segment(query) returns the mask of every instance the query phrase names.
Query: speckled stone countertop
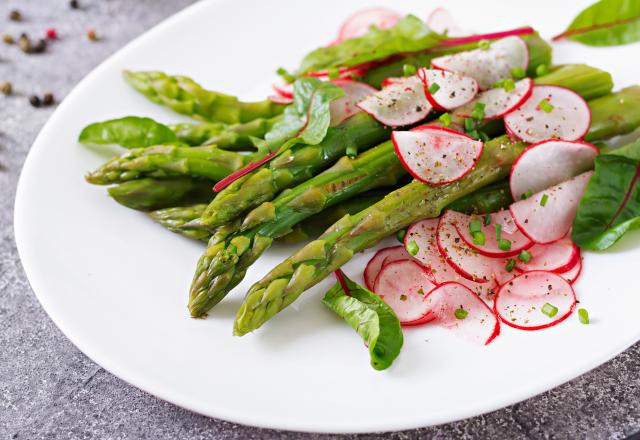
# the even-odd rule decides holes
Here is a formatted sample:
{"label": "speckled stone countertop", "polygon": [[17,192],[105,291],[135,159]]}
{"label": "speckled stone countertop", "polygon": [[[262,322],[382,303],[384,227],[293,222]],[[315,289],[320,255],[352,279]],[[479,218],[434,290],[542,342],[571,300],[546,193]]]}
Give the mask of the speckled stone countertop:
{"label": "speckled stone countertop", "polygon": [[[603,366],[571,382],[530,400],[480,417],[432,428],[376,435],[330,436],[274,431],[238,425],[197,415],[151,396],[114,377],[78,351],[54,325],[33,295],[18,258],[12,227],[14,196],[20,169],[32,142],[55,107],[34,109],[28,102],[29,95],[53,92],[58,100],[63,98],[78,81],[107,56],[158,22],[191,3],[187,0],[79,0],[80,10],[71,10],[67,0],[3,0],[0,4],[0,32],[17,36],[23,31],[40,38],[47,28],[55,28],[60,36],[43,54],[25,55],[16,47],[0,43],[0,79],[13,82],[14,96],[0,96],[0,439],[262,439],[387,438],[392,439],[455,438],[499,439],[578,438],[603,439],[624,438],[640,429],[640,343],[636,345]],[[7,18],[11,9],[20,9],[23,22],[10,22]],[[87,28],[94,28],[101,40],[92,43],[86,37]]]}

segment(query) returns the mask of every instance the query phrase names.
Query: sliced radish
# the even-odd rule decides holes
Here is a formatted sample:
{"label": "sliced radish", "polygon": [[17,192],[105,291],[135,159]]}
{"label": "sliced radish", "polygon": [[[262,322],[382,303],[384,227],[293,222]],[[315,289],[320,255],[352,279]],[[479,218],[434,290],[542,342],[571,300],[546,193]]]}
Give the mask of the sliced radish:
{"label": "sliced radish", "polygon": [[385,263],[404,260],[412,260],[411,256],[401,244],[397,246],[389,247],[381,249],[370,259],[363,273],[365,285],[369,290],[373,290],[376,278]]}
{"label": "sliced radish", "polygon": [[382,81],[381,86],[382,88],[387,87],[391,85],[398,84],[402,83],[406,78],[402,77],[389,77],[387,78],[386,78]]}
{"label": "sliced radish", "polygon": [[550,244],[541,244],[535,245],[528,250],[532,257],[529,262],[525,263],[519,260],[516,263],[516,268],[522,271],[534,271],[539,270],[560,273],[571,270],[577,263],[580,258],[579,248],[573,242],[569,236],[566,236]]}
{"label": "sliced radish", "polygon": [[[434,107],[439,110],[451,110],[464,105],[471,101],[478,94],[478,85],[475,79],[451,72],[443,70],[422,68],[418,70],[418,76],[423,82],[425,86],[425,93],[427,98]],[[431,86],[438,89],[433,92],[430,91]]]}
{"label": "sliced radish", "polygon": [[[494,304],[496,313],[504,323],[512,327],[524,330],[536,330],[551,327],[566,319],[572,312],[576,303],[576,296],[570,284],[563,278],[555,273],[543,271],[524,272],[500,288]],[[558,309],[556,313],[552,318],[542,311],[546,303]]]}
{"label": "sliced radish", "polygon": [[594,161],[599,152],[598,148],[588,143],[573,141],[548,140],[533,145],[524,150],[516,160],[511,170],[510,181],[510,187],[514,200],[520,200],[525,193],[536,193],[565,181],[581,173],[593,168]]}
{"label": "sliced radish", "polygon": [[483,142],[474,140],[465,134],[442,127],[425,125],[408,131],[396,131],[392,133],[392,139],[398,156],[405,167],[415,178],[423,182],[437,185],[453,182],[465,176],[475,165],[482,153],[484,146]]}
{"label": "sliced radish", "polygon": [[275,83],[271,86],[276,93],[276,94],[284,98],[288,98],[293,100],[294,96],[293,91],[293,84],[279,84]]}
{"label": "sliced radish", "polygon": [[591,115],[590,108],[582,97],[573,91],[564,87],[548,85],[536,85],[528,99],[519,108],[504,117],[505,125],[520,139],[529,143],[534,143],[549,139],[558,139],[570,141],[581,139],[587,132],[591,123]]}
{"label": "sliced radish", "polygon": [[[486,345],[490,343],[500,332],[499,322],[494,313],[480,298],[464,285],[452,281],[441,285],[432,290],[424,299],[431,313],[435,318],[435,322],[451,330],[468,339]],[[465,310],[466,316],[462,319],[457,317],[455,311],[459,309]]]}
{"label": "sliced radish", "polygon": [[385,8],[372,8],[357,12],[349,17],[342,25],[338,33],[338,42],[348,39],[360,37],[368,32],[370,27],[374,26],[380,29],[387,29],[392,27],[403,17],[395,11]]}
{"label": "sliced radish", "polygon": [[412,260],[405,260],[390,263],[384,266],[376,279],[373,291],[381,297],[394,311],[403,325],[414,325],[428,319],[428,307],[423,300],[425,295],[436,286],[431,282],[427,268]]}
{"label": "sliced radish", "polygon": [[577,208],[586,186],[593,172],[589,171],[567,181],[535,194],[526,199],[513,203],[509,209],[517,225],[524,234],[537,243],[550,243],[564,237],[569,230],[576,214]]}
{"label": "sliced radish", "polygon": [[456,226],[465,221],[465,215],[454,211],[447,211],[440,219],[437,231],[437,244],[439,250],[446,260],[459,274],[468,279],[480,283],[485,283],[489,282],[493,279],[497,264],[500,260],[490,258],[483,255],[471,248],[460,238]]}
{"label": "sliced radish", "polygon": [[[531,247],[534,243],[521,232],[517,227],[509,211],[503,210],[490,215],[490,223],[485,225],[484,216],[461,216],[456,228],[460,236],[468,246],[474,249],[483,255],[491,257],[508,257],[516,255],[522,251]],[[479,222],[481,231],[485,239],[485,243],[482,245],[475,244],[473,235],[470,230],[470,224],[472,220]],[[500,249],[495,226],[499,224],[501,239],[510,241],[510,250],[505,250]]]}
{"label": "sliced radish", "polygon": [[512,69],[517,68],[528,69],[529,57],[527,45],[520,37],[511,36],[494,42],[486,49],[477,49],[439,57],[432,60],[432,67],[459,73],[476,79],[481,89],[485,90],[491,88],[498,81],[510,78]]}
{"label": "sliced radish", "polygon": [[583,262],[580,256],[577,260],[575,265],[569,270],[565,272],[559,273],[557,274],[566,280],[571,284],[575,283],[579,277],[582,271]]}
{"label": "sliced radish", "polygon": [[287,105],[292,103],[294,99],[290,98],[286,98],[276,94],[277,95],[271,95],[268,97],[270,101],[275,102],[273,103]]}
{"label": "sliced radish", "polygon": [[532,92],[534,83],[532,79],[525,78],[516,82],[513,90],[507,91],[502,87],[490,89],[480,93],[475,99],[455,111],[455,114],[464,117],[471,117],[476,104],[484,104],[484,119],[498,119],[513,111],[523,104],[528,98]]}
{"label": "sliced radish", "polygon": [[448,10],[443,7],[438,7],[432,11],[426,21],[429,28],[435,32],[442,34],[445,34],[449,37],[457,37],[466,34],[457,24]]}
{"label": "sliced radish", "polygon": [[423,83],[417,76],[412,76],[404,79],[402,82],[388,86],[358,103],[358,107],[368,113],[381,123],[388,126],[395,127],[410,125],[418,122],[424,119],[432,110],[432,106],[426,98]]}
{"label": "sliced radish", "polygon": [[334,84],[340,87],[345,91],[345,95],[341,98],[330,103],[331,125],[335,126],[362,110],[355,105],[365,98],[378,92],[378,90],[365,83],[357,81],[345,79],[332,80]]}

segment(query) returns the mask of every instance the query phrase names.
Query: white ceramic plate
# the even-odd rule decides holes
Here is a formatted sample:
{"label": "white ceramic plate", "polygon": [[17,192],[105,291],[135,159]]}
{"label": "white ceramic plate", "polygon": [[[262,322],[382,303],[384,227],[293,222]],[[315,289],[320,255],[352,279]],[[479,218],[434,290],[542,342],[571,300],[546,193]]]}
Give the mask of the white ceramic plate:
{"label": "white ceramic plate", "polygon": [[[522,332],[503,326],[502,335],[488,347],[475,347],[437,328],[407,329],[402,354],[389,371],[376,372],[369,365],[368,353],[355,333],[319,303],[325,282],[256,333],[239,339],[231,336],[232,319],[246,289],[294,249],[276,246],[252,268],[245,281],[203,321],[187,317],[186,295],[192,272],[203,246],[167,232],[139,213],[120,207],[108,198],[104,189],[86,184],[82,174],[104,162],[104,155],[76,144],[76,136],[86,123],[127,115],[147,115],[167,122],[181,119],[171,112],[146,101],[120,79],[121,69],[155,69],[190,75],[208,87],[240,95],[246,99],[266,96],[277,66],[295,66],[307,50],[331,40],[340,22],[351,12],[370,5],[368,1],[325,0],[313,4],[299,1],[224,0],[198,3],[143,35],[97,68],[63,102],[38,137],[25,164],[18,189],[15,213],[16,238],[22,261],[36,295],[55,323],[83,352],[112,373],[154,395],[203,414],[246,424],[303,431],[362,432],[405,429],[448,422],[490,411],[533,396],[573,378],[606,361],[636,341],[640,335],[637,313],[640,308],[635,265],[640,257],[639,236],[628,237],[610,253],[585,255],[585,271],[576,288],[581,302],[591,313],[592,325],[580,325],[575,316],[555,328],[537,332]],[[483,32],[527,24],[537,26],[547,38],[562,29],[589,1],[498,2],[474,1],[446,2],[464,27]],[[613,72],[618,87],[640,79],[640,64],[628,62],[638,54],[638,45],[597,50],[569,43],[556,45],[556,62],[588,62]],[[402,11],[426,16],[435,3],[380,0]],[[351,275],[361,272],[366,256],[359,256],[346,269]]]}

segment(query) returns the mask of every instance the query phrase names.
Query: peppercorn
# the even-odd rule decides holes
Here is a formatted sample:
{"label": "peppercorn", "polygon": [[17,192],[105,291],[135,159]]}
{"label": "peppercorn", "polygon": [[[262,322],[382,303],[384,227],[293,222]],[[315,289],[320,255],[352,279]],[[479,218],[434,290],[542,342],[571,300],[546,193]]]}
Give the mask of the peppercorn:
{"label": "peppercorn", "polygon": [[17,22],[22,21],[22,16],[19,10],[11,10],[9,14],[9,18],[11,21],[15,21]]}
{"label": "peppercorn", "polygon": [[13,36],[9,34],[3,34],[2,39],[4,43],[9,44],[9,45],[14,43],[15,42]]}
{"label": "peppercorn", "polygon": [[87,32],[87,38],[92,41],[96,41],[98,38],[95,29],[88,29]]}
{"label": "peppercorn", "polygon": [[79,2],[76,0],[71,0],[69,3],[70,8],[73,9],[79,9]]}
{"label": "peppercorn", "polygon": [[47,43],[45,39],[39,39],[33,47],[32,53],[41,53],[45,52],[47,47]]}
{"label": "peppercorn", "polygon": [[43,96],[43,100],[42,103],[44,106],[48,106],[53,105],[55,101],[54,97],[52,93],[47,93]]}
{"label": "peppercorn", "polygon": [[39,97],[35,95],[31,95],[33,96],[30,96],[29,101],[32,106],[37,108],[41,106],[41,101]]}
{"label": "peppercorn", "polygon": [[13,90],[12,87],[12,83],[8,81],[3,81],[1,82],[0,83],[0,92],[5,95],[11,95]]}
{"label": "peppercorn", "polygon": [[48,28],[45,33],[46,37],[47,38],[51,40],[56,40],[58,37],[57,32],[55,28]]}
{"label": "peppercorn", "polygon": [[29,38],[26,34],[21,34],[21,35],[18,41],[18,45],[21,50],[25,53],[31,53],[33,49],[32,46],[31,42]]}

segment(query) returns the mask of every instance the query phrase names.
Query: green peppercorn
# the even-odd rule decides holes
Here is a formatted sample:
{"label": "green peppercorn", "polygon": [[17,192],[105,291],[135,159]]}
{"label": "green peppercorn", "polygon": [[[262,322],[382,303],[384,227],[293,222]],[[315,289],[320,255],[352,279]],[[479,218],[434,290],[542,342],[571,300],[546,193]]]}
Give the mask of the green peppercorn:
{"label": "green peppercorn", "polygon": [[0,92],[5,95],[11,95],[13,91],[12,87],[12,83],[8,81],[3,81],[1,82],[0,83]]}
{"label": "green peppercorn", "polygon": [[14,44],[15,41],[13,36],[9,34],[3,34],[2,39],[4,43],[9,44],[9,45]]}

